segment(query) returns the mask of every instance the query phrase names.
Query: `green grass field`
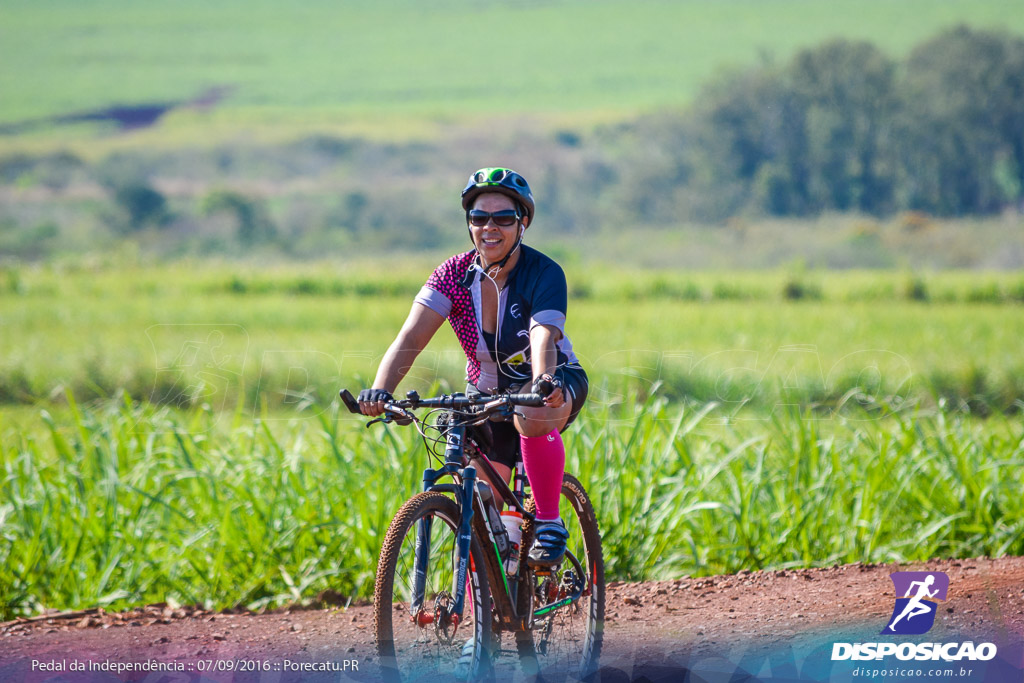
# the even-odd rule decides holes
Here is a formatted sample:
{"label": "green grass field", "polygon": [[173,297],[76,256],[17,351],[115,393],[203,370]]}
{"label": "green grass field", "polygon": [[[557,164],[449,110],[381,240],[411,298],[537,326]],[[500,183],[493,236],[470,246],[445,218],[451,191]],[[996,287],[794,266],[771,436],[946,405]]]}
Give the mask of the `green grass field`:
{"label": "green grass field", "polygon": [[[357,598],[369,595],[379,539],[398,503],[416,490],[426,457],[410,430],[363,429],[361,420],[337,412],[336,389],[363,387],[398,327],[429,264],[392,263],[393,276],[367,264],[267,268],[192,264],[156,267],[8,269],[0,300],[3,403],[0,407],[0,619],[37,610],[160,601],[258,607],[311,600],[327,587]],[[1024,463],[1019,345],[1024,319],[1016,274],[945,273],[922,277],[930,301],[912,300],[914,281],[897,273],[801,273],[806,298],[786,298],[793,273],[595,272],[569,269],[575,289],[567,327],[594,383],[586,412],[567,437],[571,467],[590,488],[600,514],[609,579],[637,579],[774,567],[1024,553],[1024,512],[1019,494]],[[428,349],[406,387],[459,389],[462,362],[453,335],[445,329]]]}
{"label": "green grass field", "polygon": [[[0,583],[3,589],[0,620],[46,608],[111,607],[166,601],[220,608],[238,605],[254,608],[310,601],[327,588],[356,599],[369,597],[379,542],[400,501],[417,491],[426,458],[411,430],[364,429],[361,422],[330,408],[314,419],[255,419],[241,411],[223,420],[201,409],[186,413],[115,404],[91,409],[75,407],[42,416],[45,426],[17,431],[1,424]],[[713,425],[704,412],[654,401],[612,413],[597,405],[567,434],[568,466],[586,483],[594,499],[603,535],[607,578],[632,580],[862,561],[900,561],[1024,553],[1024,510],[1019,493],[1024,469],[1024,435],[1019,420],[994,417],[986,421],[917,410],[880,419],[822,421],[797,414],[777,414],[771,421]]]}
{"label": "green grass field", "polygon": [[[382,214],[387,223],[414,230],[422,213],[460,219],[447,198],[484,153],[536,168],[551,199],[626,151],[598,157],[581,139],[644,115],[687,107],[722,70],[788,56],[834,37],[869,40],[896,58],[956,22],[1024,33],[1024,13],[1006,0],[815,0],[470,2],[465,0],[279,4],[267,0],[163,4],[12,0],[0,9],[0,126],[123,104],[187,101],[209,87],[232,87],[212,110],[175,108],[154,127],[121,135],[99,123],[0,130],[0,155],[8,162],[0,248],[15,256],[0,264],[0,620],[49,608],[115,607],[162,601],[257,608],[311,600],[328,587],[356,600],[369,596],[380,539],[394,510],[418,488],[425,455],[410,429],[374,429],[337,411],[336,391],[366,385],[440,252],[370,261],[370,246],[393,255],[389,236],[357,242],[346,232],[304,236],[314,218],[326,227],[328,209],[396,177],[437,200]],[[567,266],[571,292],[568,331],[593,380],[587,411],[567,435],[570,465],[592,493],[602,526],[609,581],[851,562],[1023,553],[1024,404],[1024,279],[1019,272],[920,270],[951,267],[1008,268],[1020,222],[1013,216],[937,223],[827,216],[815,221],[731,222],[724,227],[640,225],[620,207],[596,204],[572,215],[580,224],[538,233],[537,244]],[[197,202],[221,184],[243,188],[278,223],[299,257],[342,254],[347,261],[295,263],[164,261],[208,249],[202,240],[183,251],[152,225],[125,241],[103,184],[108,174],[159,184],[183,234],[196,236]],[[465,361],[447,328],[427,349],[402,389],[460,391]],[[820,272],[798,265],[875,265],[907,270]],[[51,167],[18,171],[20,153],[57,156]],[[598,213],[611,224],[601,235],[584,232]],[[758,268],[788,263],[788,270],[690,270],[694,267]],[[382,205],[404,208],[405,194],[388,191]],[[32,257],[35,238],[58,246]],[[235,256],[229,239],[215,253]]]}
{"label": "green grass field", "polygon": [[[646,391],[657,381],[663,394],[674,400],[720,401],[725,409],[745,406],[766,409],[792,402],[829,409],[855,387],[882,401],[893,395],[934,405],[940,399],[981,409],[1015,412],[1024,394],[1024,371],[1016,349],[1024,324],[1024,281],[1018,275],[953,272],[916,275],[867,271],[838,273],[633,271],[581,265],[568,270],[573,296],[568,328],[575,347],[602,389],[591,400],[614,401],[622,392]],[[26,267],[9,269],[0,305],[2,401],[17,405],[58,398],[66,387],[82,400],[113,398],[124,388],[134,397],[172,405],[232,407],[241,400],[251,412],[263,404],[293,408],[307,400],[329,403],[340,384],[368,383],[434,262],[392,263],[386,273],[371,266],[321,265],[257,267],[186,264],[159,267],[93,268]],[[421,388],[438,380],[458,388],[465,363],[446,328],[422,357],[411,375]]]}
{"label": "green grass field", "polygon": [[210,86],[230,85],[236,88],[212,114],[174,113],[156,137],[180,141],[221,140],[248,126],[272,136],[284,130],[339,129],[387,138],[432,135],[448,124],[477,122],[481,116],[545,120],[565,124],[614,119],[690,103],[701,86],[723,67],[751,65],[765,52],[784,60],[796,50],[835,37],[870,40],[897,57],[915,44],[956,23],[1024,32],[1024,18],[1008,0],[889,1],[737,0],[726,2],[695,1],[486,3],[452,0],[424,5],[412,1],[336,3],[319,0],[286,7],[270,1],[209,3],[192,0],[161,6],[118,1],[33,3],[20,1],[5,3],[0,24],[0,124],[71,113],[110,105],[187,100]]}

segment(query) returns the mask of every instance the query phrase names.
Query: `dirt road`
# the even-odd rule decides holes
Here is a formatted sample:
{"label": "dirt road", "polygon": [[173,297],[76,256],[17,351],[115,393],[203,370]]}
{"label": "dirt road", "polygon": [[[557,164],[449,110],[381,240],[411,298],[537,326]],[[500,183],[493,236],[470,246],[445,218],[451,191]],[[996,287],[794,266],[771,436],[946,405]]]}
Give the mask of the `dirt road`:
{"label": "dirt road", "polygon": [[[929,675],[929,680],[958,680],[971,663],[970,681],[1024,681],[1024,558],[937,560],[915,565],[849,565],[823,569],[749,573],[638,584],[609,583],[602,674],[603,681],[750,680],[743,672],[760,676],[755,680],[857,680],[868,673],[852,673],[854,666],[892,666],[907,662],[832,662],[830,656],[835,642],[872,642],[888,640],[879,634],[892,612],[895,595],[889,576],[892,571],[940,571],[949,575],[949,592],[929,633],[897,642],[993,642],[999,653],[992,661],[945,663],[956,674],[946,679]],[[375,680],[371,607],[357,606],[267,614],[217,614],[156,606],[117,615],[90,611],[64,617],[0,624],[0,681],[212,681]],[[117,662],[175,662],[186,665],[185,673],[116,672]],[[297,663],[285,672],[241,672],[239,662],[285,662]],[[72,672],[68,668],[88,662],[106,663],[106,670]],[[229,667],[235,671],[196,672],[197,661],[206,668]],[[335,669],[349,662],[341,672],[315,672],[329,661]],[[918,680],[912,676],[885,680]]]}

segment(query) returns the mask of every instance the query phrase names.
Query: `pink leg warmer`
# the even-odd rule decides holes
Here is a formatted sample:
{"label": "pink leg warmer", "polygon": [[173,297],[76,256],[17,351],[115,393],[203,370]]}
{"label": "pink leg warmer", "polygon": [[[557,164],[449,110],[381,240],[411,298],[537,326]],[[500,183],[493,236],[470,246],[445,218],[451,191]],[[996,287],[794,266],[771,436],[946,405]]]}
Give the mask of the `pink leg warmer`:
{"label": "pink leg warmer", "polygon": [[536,507],[536,515],[538,520],[554,520],[559,518],[559,501],[565,464],[565,449],[558,430],[553,430],[548,434],[536,437],[520,436],[521,449],[525,468]]}

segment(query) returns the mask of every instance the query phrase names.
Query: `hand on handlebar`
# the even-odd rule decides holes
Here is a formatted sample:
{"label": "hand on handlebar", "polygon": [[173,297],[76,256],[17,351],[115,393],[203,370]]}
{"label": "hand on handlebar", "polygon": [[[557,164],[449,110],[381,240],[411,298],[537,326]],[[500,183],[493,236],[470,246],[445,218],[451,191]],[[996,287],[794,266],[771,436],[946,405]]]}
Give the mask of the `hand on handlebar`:
{"label": "hand on handlebar", "polygon": [[384,389],[363,389],[358,396],[358,400],[360,411],[363,415],[374,417],[379,416],[385,412],[384,404],[394,400],[390,392]]}
{"label": "hand on handlebar", "polygon": [[386,404],[394,401],[393,396],[385,389],[365,389],[360,392],[357,400],[360,413],[370,417],[377,417],[384,415],[399,425],[409,425],[412,420],[408,417],[397,414],[395,410],[386,409]]}
{"label": "hand on handlebar", "polygon": [[544,396],[544,406],[552,408],[560,408],[565,402],[562,383],[560,379],[548,373],[544,373],[533,382],[533,392]]}

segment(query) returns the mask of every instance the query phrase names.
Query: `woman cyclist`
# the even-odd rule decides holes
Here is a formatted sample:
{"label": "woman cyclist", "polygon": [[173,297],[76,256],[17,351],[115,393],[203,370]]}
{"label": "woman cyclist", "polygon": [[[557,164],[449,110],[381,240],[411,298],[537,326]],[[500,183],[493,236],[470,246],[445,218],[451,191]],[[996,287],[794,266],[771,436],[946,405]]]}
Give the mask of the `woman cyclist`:
{"label": "woman cyclist", "polygon": [[528,559],[533,566],[558,565],[566,551],[567,531],[559,516],[559,502],[566,455],[560,433],[575,419],[587,398],[588,378],[577,360],[564,329],[567,305],[567,287],[563,271],[553,260],[521,242],[535,215],[535,201],[525,178],[509,168],[483,168],[472,175],[461,196],[473,249],[449,258],[435,270],[417,296],[401,330],[381,361],[372,389],[363,390],[358,397],[362,414],[377,417],[415,360],[447,317],[467,357],[467,394],[487,394],[533,387],[543,378],[555,386],[541,407],[522,407],[512,423],[491,421],[493,449],[489,456],[501,476],[508,482],[519,446],[536,507],[536,534]]}

